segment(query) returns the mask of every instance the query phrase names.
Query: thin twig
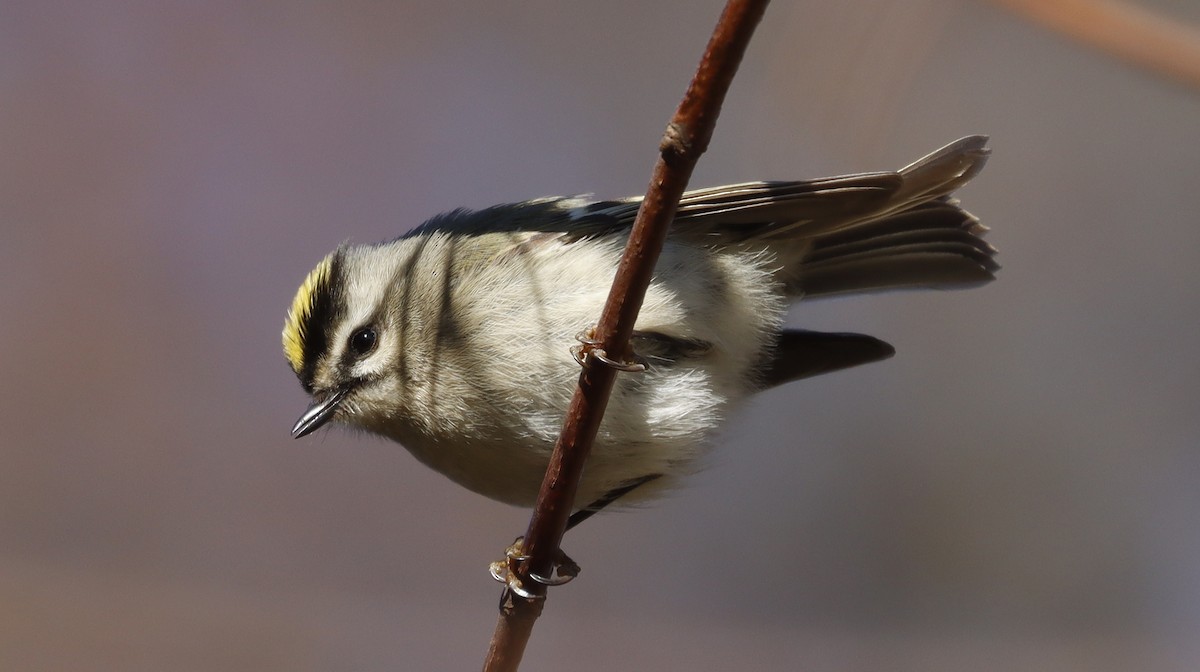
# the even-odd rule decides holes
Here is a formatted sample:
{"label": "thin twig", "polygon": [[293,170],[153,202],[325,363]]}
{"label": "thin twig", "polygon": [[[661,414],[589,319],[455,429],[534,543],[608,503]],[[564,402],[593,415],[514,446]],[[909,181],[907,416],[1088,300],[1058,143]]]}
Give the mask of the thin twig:
{"label": "thin twig", "polygon": [[[710,40],[697,71],[659,146],[660,154],[594,336],[609,358],[622,362],[628,358],[630,337],[669,227],[699,157],[707,149],[722,103],[755,29],[763,15],[769,0],[729,0]],[[529,557],[516,569],[523,578],[532,573],[550,577],[573,504],[582,469],[596,435],[618,371],[608,366],[585,366],[566,415],[564,426],[548,467],[524,541],[522,554]],[[485,672],[517,670],[535,620],[541,613],[546,589],[541,584],[526,580],[526,587],[538,597],[525,600],[506,590],[507,600],[503,605],[484,666]]]}
{"label": "thin twig", "polygon": [[1200,88],[1200,29],[1156,13],[1146,8],[1119,0],[994,0],[997,4],[1073,38],[1154,72],[1195,88]]}

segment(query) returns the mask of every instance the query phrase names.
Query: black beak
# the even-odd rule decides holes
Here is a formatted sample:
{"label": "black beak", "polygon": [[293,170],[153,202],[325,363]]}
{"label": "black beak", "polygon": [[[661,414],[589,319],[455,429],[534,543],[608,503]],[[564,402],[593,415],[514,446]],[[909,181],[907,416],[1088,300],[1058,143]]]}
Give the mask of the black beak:
{"label": "black beak", "polygon": [[331,420],[347,393],[346,387],[336,391],[322,401],[313,403],[298,420],[292,429],[293,438],[301,438],[315,431]]}

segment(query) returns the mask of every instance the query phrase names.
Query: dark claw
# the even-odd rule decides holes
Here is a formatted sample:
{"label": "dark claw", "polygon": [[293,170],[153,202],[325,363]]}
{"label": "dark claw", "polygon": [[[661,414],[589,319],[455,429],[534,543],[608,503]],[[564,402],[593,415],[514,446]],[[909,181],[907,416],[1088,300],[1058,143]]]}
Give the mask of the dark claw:
{"label": "dark claw", "polygon": [[[528,560],[529,556],[522,554],[523,537],[519,537],[505,550],[505,558],[489,564],[489,572],[496,581],[505,585],[507,591],[528,600],[544,599],[545,595],[534,592],[527,588],[517,570],[519,563]],[[562,585],[574,579],[580,572],[580,566],[560,550],[559,556],[554,563],[549,577],[530,572],[528,576],[529,580],[548,587]],[[501,601],[502,608],[507,596],[502,594]]]}
{"label": "dark claw", "polygon": [[634,355],[634,362],[619,362],[608,357],[604,349],[598,347],[600,342],[590,336],[594,329],[589,329],[579,333],[575,338],[580,341],[581,345],[571,347],[570,351],[576,362],[582,366],[587,367],[591,365],[594,360],[618,371],[627,372],[643,372],[647,370],[648,366],[643,359]]}

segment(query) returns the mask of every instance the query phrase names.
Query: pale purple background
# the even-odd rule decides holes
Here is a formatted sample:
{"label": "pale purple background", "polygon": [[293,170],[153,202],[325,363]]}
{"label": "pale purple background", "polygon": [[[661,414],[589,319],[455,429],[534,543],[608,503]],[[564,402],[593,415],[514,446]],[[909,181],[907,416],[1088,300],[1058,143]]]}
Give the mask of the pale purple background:
{"label": "pale purple background", "polygon": [[[420,466],[399,446],[336,429],[297,443],[287,431],[307,402],[280,354],[278,331],[295,288],[312,265],[338,242],[388,239],[440,211],[556,193],[634,194],[643,191],[660,132],[691,74],[721,2],[138,2],[74,3],[27,0],[0,4],[0,669],[11,670],[421,670],[478,668],[494,622],[498,590],[484,569],[524,527],[528,513],[481,499]],[[895,360],[766,393],[740,415],[691,486],[646,511],[598,517],[566,540],[585,572],[574,585],[554,591],[523,669],[1006,670],[1196,670],[1200,661],[1200,227],[1200,95],[1078,46],[983,3],[891,2],[774,4],[750,51],[693,186],[897,167],[964,133],[991,133],[994,159],[962,197],[991,227],[1005,267],[997,284],[971,292],[892,295],[812,305],[794,311],[796,325],[874,333],[898,346]],[[1193,2],[1154,3],[1200,25]]]}

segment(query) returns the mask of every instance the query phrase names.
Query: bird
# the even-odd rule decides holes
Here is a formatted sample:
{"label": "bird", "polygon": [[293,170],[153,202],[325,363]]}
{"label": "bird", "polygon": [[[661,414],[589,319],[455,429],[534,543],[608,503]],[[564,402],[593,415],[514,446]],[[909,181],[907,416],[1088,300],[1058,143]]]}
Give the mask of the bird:
{"label": "bird", "polygon": [[[338,246],[305,277],[287,312],[282,337],[284,355],[312,402],[291,430],[297,439],[333,422],[397,441],[425,464],[466,488],[498,501],[529,507],[535,500],[580,371],[569,346],[598,319],[642,198],[607,200],[571,195],[441,213],[389,242]],[[619,499],[623,505],[651,500],[672,489],[701,466],[718,429],[751,395],[786,383],[891,357],[895,349],[870,335],[784,328],[789,307],[796,301],[898,289],[975,287],[992,281],[999,268],[996,249],[983,239],[987,229],[951,195],[980,172],[990,153],[985,135],[959,139],[898,170],[797,181],[760,181],[689,191],[682,195],[635,326],[630,347],[645,371],[619,375],[578,488],[585,516]]]}

